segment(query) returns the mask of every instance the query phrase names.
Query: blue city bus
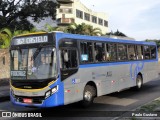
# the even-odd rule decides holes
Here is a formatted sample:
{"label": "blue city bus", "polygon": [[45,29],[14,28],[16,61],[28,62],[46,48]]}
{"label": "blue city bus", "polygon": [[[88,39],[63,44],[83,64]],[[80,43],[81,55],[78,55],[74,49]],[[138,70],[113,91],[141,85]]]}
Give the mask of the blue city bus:
{"label": "blue city bus", "polygon": [[156,44],[153,42],[149,42],[129,40],[116,39],[104,37],[89,36],[83,35],[62,33],[60,32],[51,32],[49,33],[43,32],[41,33],[27,34],[15,37],[12,39],[10,49],[10,57],[11,61],[10,66],[10,74],[11,78],[10,85],[10,96],[12,103],[23,106],[38,107],[51,107],[63,105],[80,101],[83,106],[89,106],[93,101],[95,97],[101,96],[128,88],[134,87],[134,89],[140,89],[144,83],[154,79],[159,75],[156,70],[158,63],[158,57]]}

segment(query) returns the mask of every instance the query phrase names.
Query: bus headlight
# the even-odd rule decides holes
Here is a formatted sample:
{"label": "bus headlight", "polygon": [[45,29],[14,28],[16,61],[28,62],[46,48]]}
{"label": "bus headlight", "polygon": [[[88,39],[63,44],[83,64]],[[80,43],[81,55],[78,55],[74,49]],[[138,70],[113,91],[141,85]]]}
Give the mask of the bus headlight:
{"label": "bus headlight", "polygon": [[45,97],[46,98],[47,98],[51,95],[51,91],[50,90],[46,92]]}
{"label": "bus headlight", "polygon": [[53,94],[58,91],[58,85],[54,87],[45,93],[45,99],[49,97]]}
{"label": "bus headlight", "polygon": [[58,85],[56,86],[55,87],[51,89],[52,94],[55,94],[53,93],[57,92],[58,88]]}

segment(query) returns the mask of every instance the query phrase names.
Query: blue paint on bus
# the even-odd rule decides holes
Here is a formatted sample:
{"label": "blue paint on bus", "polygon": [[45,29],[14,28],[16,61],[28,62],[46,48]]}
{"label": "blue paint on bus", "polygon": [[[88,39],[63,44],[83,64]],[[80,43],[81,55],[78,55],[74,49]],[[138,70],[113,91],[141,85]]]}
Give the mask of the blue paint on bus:
{"label": "blue paint on bus", "polygon": [[[131,80],[136,80],[134,79],[138,76],[136,75],[141,72],[144,66],[144,62],[135,62],[137,63],[132,63],[130,67],[130,76]],[[135,64],[135,69],[134,67]]]}
{"label": "blue paint on bus", "polygon": [[89,64],[83,64],[78,67],[82,68],[86,68],[93,67],[108,66],[120,65],[125,64],[131,64],[141,62],[145,63],[146,62],[159,62],[155,59],[153,60],[149,60],[137,61],[133,61],[119,62],[113,62],[103,63],[99,63],[91,64],[93,63]]}
{"label": "blue paint on bus", "polygon": [[147,42],[130,40],[126,40],[116,39],[104,37],[91,36],[83,35],[75,34],[61,33],[56,33],[56,42],[58,45],[58,41],[64,38],[74,39],[77,40],[77,39],[82,40],[86,40],[93,41],[91,40],[96,41],[103,41],[108,42],[123,43],[135,44],[148,45],[156,45],[156,43],[154,42]]}

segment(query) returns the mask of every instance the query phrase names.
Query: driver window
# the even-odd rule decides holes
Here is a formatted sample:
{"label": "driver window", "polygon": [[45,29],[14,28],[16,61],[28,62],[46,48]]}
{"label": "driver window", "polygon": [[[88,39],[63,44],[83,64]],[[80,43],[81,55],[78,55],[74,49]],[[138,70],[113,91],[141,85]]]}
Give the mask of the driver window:
{"label": "driver window", "polygon": [[67,49],[63,49],[63,51],[62,49],[60,53],[61,55],[61,67],[62,69],[77,68],[78,65],[76,64],[78,63],[77,60],[77,51],[75,50]]}

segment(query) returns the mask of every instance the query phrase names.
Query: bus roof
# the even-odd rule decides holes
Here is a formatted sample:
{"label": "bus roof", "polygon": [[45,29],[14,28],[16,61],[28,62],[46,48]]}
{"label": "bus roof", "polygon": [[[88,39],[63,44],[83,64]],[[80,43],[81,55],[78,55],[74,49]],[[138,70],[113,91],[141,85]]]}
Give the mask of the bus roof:
{"label": "bus roof", "polygon": [[74,39],[87,40],[100,41],[113,42],[124,43],[139,44],[153,45],[157,45],[156,44],[155,42],[149,42],[141,41],[131,40],[121,39],[117,38],[119,39],[112,38],[101,36],[90,36],[86,35],[74,34],[59,32],[54,31],[50,32],[39,32],[24,34],[16,36],[14,37],[21,37],[26,36],[37,35],[51,33],[55,33],[57,38],[58,38],[58,40],[62,39],[63,38],[69,38]]}
{"label": "bus roof", "polygon": [[102,41],[114,42],[125,43],[140,44],[155,45],[157,44],[155,42],[151,42],[139,41],[133,40],[119,39],[110,38],[108,37],[109,38],[102,36],[93,36],[83,35],[77,34],[63,33],[56,33],[56,34],[58,38],[59,39],[66,38],[79,39],[84,40],[82,39],[87,40]]}
{"label": "bus roof", "polygon": [[33,35],[44,34],[48,32],[35,32],[33,33],[28,33],[15,36],[16,37],[20,37]]}

